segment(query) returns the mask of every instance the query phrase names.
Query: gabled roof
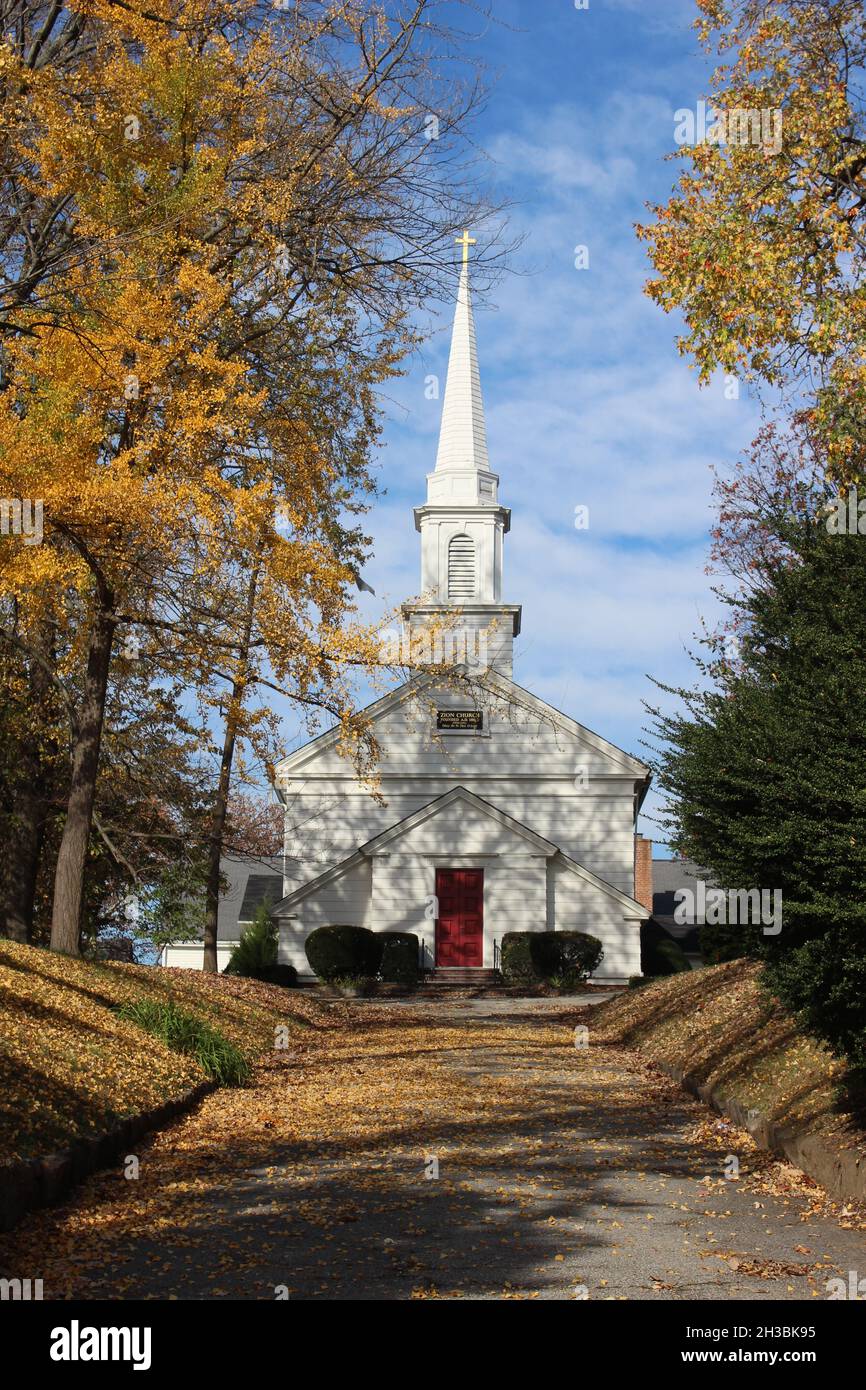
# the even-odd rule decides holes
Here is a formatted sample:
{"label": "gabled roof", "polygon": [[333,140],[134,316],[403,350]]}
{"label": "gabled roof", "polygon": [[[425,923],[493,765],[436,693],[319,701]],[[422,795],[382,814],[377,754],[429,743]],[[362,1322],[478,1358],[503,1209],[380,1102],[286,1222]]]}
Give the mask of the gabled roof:
{"label": "gabled roof", "polygon": [[363,844],[345,859],[295,890],[274,907],[272,915],[287,915],[290,908],[366,860],[429,819],[440,814],[457,801],[471,806],[528,842],[547,858],[556,859],[572,872],[616,901],[626,915],[644,919],[648,914],[642,905],[561,851],[556,844],[535,832],[521,822],[464,787],[459,786],[436,798]]}
{"label": "gabled roof", "polygon": [[428,803],[359,847],[359,853],[370,854],[380,852],[384,847],[436,815],[458,800],[474,807],[507,829],[522,837],[548,857],[558,852],[556,845],[530,829],[508,814],[463,786],[457,786]]}
{"label": "gabled roof", "polygon": [[266,901],[273,903],[278,899],[282,889],[282,872],[251,874],[247,881],[238,919],[239,923],[249,923],[253,921],[258,910]]}
{"label": "gabled roof", "polygon": [[676,922],[676,891],[686,889],[696,893],[698,882],[702,880],[713,886],[713,880],[706,871],[689,859],[680,857],[672,859],[652,858],[653,884],[653,919],[678,941],[690,936],[694,939],[695,933],[694,925]]}
{"label": "gabled roof", "polygon": [[[489,668],[480,675],[470,672],[467,666],[454,667],[455,674],[470,674],[474,683],[485,687],[506,700],[511,699],[585,744],[615,764],[624,775],[649,784],[649,769],[645,764],[599,735],[590,730],[493,668]],[[429,686],[442,682],[441,672],[420,671],[398,687],[367,707],[364,712],[372,722],[379,720],[400,705]],[[339,727],[334,727],[288,755],[277,764],[277,775],[289,776],[315,755],[333,747],[339,739]]]}
{"label": "gabled roof", "polygon": [[650,915],[647,908],[629,895],[616,888],[584,866],[563,851],[559,851],[557,858],[565,867],[588,883],[604,892],[621,906],[625,916],[645,921]]}

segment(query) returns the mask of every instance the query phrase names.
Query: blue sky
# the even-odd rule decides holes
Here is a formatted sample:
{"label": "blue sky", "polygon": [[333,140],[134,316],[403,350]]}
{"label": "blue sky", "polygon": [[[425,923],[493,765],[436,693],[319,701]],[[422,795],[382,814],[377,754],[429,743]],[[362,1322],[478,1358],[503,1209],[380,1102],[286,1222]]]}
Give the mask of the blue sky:
{"label": "blue sky", "polygon": [[[495,19],[475,46],[496,80],[475,134],[488,153],[494,191],[511,201],[510,230],[524,239],[500,282],[474,307],[491,464],[500,477],[500,500],[512,509],[512,530],[506,542],[504,599],[524,605],[514,678],[616,744],[642,754],[643,698],[658,698],[647,672],[674,684],[693,679],[686,651],[703,620],[714,624],[718,609],[706,573],[712,465],[729,466],[759,428],[758,407],[743,385],[738,399],[727,399],[721,375],[704,390],[674,344],[679,325],[642,293],[650,265],[632,230],[649,201],[665,201],[679,170],[663,157],[673,149],[674,112],[707,95],[709,67],[691,27],[695,0],[590,0],[589,10],[576,10],[571,0],[494,0]],[[436,373],[444,393],[451,305],[431,312],[429,339],[403,379],[389,386],[384,446],[378,456],[378,478],[385,492],[368,519],[375,553],[365,572],[379,599],[394,603],[419,590],[420,551],[410,509],[425,499],[425,475],[434,465],[441,401],[425,399],[425,377]],[[590,507],[589,530],[574,529],[577,505]],[[575,246],[589,247],[589,269],[574,268]]]}

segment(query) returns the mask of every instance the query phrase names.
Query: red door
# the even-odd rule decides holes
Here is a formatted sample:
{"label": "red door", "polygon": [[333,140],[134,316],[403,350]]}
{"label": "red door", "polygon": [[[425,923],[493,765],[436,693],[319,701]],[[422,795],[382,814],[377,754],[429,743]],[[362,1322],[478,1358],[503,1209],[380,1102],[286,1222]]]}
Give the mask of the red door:
{"label": "red door", "polygon": [[436,894],[438,901],[438,917],[436,939],[436,965],[446,967],[481,967],[483,963],[483,869],[436,869]]}

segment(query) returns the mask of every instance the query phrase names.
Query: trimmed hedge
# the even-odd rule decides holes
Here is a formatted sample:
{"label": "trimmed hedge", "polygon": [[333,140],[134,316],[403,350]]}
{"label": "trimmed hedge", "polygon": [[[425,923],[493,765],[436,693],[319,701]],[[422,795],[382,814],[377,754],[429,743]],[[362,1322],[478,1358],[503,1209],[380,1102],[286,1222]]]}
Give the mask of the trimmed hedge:
{"label": "trimmed hedge", "polygon": [[657,922],[651,920],[643,923],[640,930],[641,960],[641,969],[644,976],[653,977],[665,976],[690,970],[690,964],[676,940]]}
{"label": "trimmed hedge", "polygon": [[416,934],[395,931],[381,933],[382,951],[379,974],[383,982],[393,983],[410,987],[417,985],[419,976],[419,939]]}
{"label": "trimmed hedge", "polygon": [[502,972],[508,984],[528,984],[555,978],[576,981],[585,979],[596,970],[604,955],[602,942],[589,934],[571,931],[511,932],[503,935],[501,953]]}
{"label": "trimmed hedge", "polygon": [[319,927],[306,938],[305,951],[309,965],[318,978],[326,982],[341,977],[374,977],[378,974],[383,952],[383,937],[365,928],[349,925],[336,924]]}
{"label": "trimmed hedge", "polygon": [[537,983],[539,978],[535,971],[530,950],[530,940],[534,933],[524,932],[510,932],[503,935],[501,947],[501,971],[506,982],[513,985]]}

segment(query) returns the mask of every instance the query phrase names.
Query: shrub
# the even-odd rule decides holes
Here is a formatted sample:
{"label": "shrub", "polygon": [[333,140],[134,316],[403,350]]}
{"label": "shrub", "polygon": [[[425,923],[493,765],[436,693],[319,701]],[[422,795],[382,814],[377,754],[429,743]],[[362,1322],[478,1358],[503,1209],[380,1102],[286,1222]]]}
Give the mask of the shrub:
{"label": "shrub", "polygon": [[545,980],[560,979],[574,985],[587,978],[598,966],[603,958],[603,945],[597,938],[585,933],[567,931],[559,932],[507,932],[502,939],[502,972],[508,984],[524,984]]}
{"label": "shrub", "polygon": [[550,986],[564,992],[572,991],[579,987],[582,982],[584,977],[578,972],[558,972],[548,977],[546,983]]}
{"label": "shrub", "polygon": [[640,933],[641,957],[641,968],[644,975],[650,977],[665,976],[690,970],[690,965],[679,945],[673,937],[655,921],[642,922]]}
{"label": "shrub", "polygon": [[547,981],[554,976],[563,977],[574,983],[586,979],[598,966],[603,958],[603,947],[601,941],[591,935],[575,931],[544,932],[530,933],[530,951],[536,970]]}
{"label": "shrub", "polygon": [[383,938],[365,928],[348,925],[329,925],[315,929],[307,938],[305,945],[306,956],[311,968],[318,978],[325,981],[330,981],[338,977],[355,976],[372,977],[378,973],[383,950]]}
{"label": "shrub", "polygon": [[516,985],[536,983],[538,979],[534,968],[530,951],[530,937],[534,934],[526,932],[510,932],[503,935],[501,947],[501,970],[507,984]]}
{"label": "shrub", "polygon": [[278,929],[270,914],[270,903],[266,901],[257,910],[253,922],[244,929],[238,944],[233,950],[224,973],[247,978],[252,978],[286,987],[293,987],[297,982],[297,972],[293,966],[278,963]]}
{"label": "shrub", "polygon": [[130,1021],[161,1040],[173,1050],[193,1056],[207,1075],[222,1085],[236,1086],[244,1084],[250,1076],[250,1065],[241,1050],[221,1033],[197,1017],[178,1008],[173,1002],[143,999],[121,1006],[117,1011],[120,1017]]}
{"label": "shrub", "polygon": [[717,964],[748,956],[759,955],[762,938],[760,926],[756,926],[750,923],[703,923],[695,928],[702,960],[707,964]]}
{"label": "shrub", "polygon": [[332,977],[328,982],[332,987],[348,995],[364,994],[368,992],[371,982],[369,977],[349,975]]}
{"label": "shrub", "polygon": [[278,950],[278,938],[277,927],[270,914],[270,903],[266,901],[257,909],[252,923],[245,927],[225,969],[225,973],[248,977],[259,978],[260,972],[270,970],[277,964]]}
{"label": "shrub", "polygon": [[866,1083],[866,954],[861,933],[844,925],[819,938],[807,942],[784,955],[780,952],[766,968],[765,979],[775,994],[814,1034],[825,1042],[836,1055],[847,1057],[854,1074],[848,1081],[860,1088]]}
{"label": "shrub", "polygon": [[417,985],[419,974],[419,939],[416,934],[394,931],[381,933],[382,951],[379,973],[382,981],[410,987]]}
{"label": "shrub", "polygon": [[293,965],[285,963],[278,963],[260,977],[263,981],[287,988],[294,988],[297,984],[297,970]]}

